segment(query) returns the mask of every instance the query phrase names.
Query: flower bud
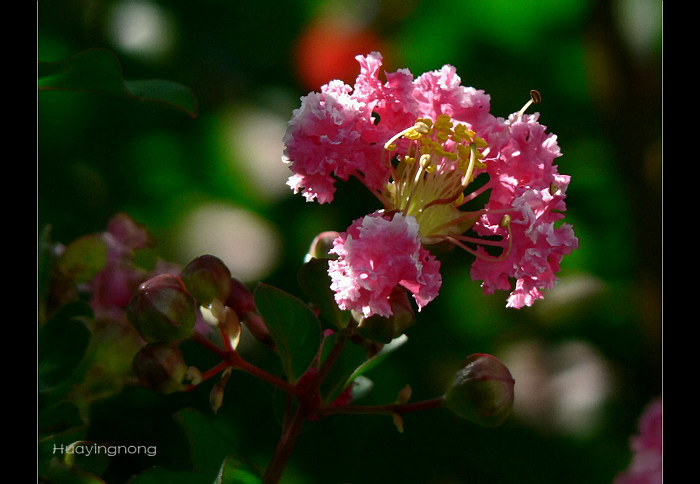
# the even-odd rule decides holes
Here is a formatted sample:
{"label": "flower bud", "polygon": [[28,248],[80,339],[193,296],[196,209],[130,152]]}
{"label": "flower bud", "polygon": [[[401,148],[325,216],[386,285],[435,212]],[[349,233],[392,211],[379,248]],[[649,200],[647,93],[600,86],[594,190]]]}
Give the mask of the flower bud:
{"label": "flower bud", "polygon": [[384,317],[379,315],[375,315],[368,317],[364,317],[360,314],[355,314],[359,324],[357,331],[358,334],[373,341],[381,343],[388,343],[405,332],[410,327],[414,324],[416,320],[414,311],[407,292],[400,287],[396,287],[392,292],[389,299],[392,313],[390,317]]}
{"label": "flower bud", "polygon": [[208,305],[215,299],[223,301],[228,297],[232,287],[231,275],[229,270],[223,262],[217,257],[210,255],[203,255],[194,259],[187,264],[181,273],[181,277],[184,283],[187,288],[197,301],[204,305]]}
{"label": "flower bud", "polygon": [[147,342],[173,342],[187,337],[192,333],[196,319],[196,313],[194,300],[179,277],[172,274],[160,274],[141,284],[132,298],[127,308],[127,315],[132,324]]}
{"label": "flower bud", "polygon": [[143,347],[135,356],[132,365],[134,371],[143,385],[159,393],[170,393],[183,390],[185,386],[184,381],[188,373],[188,367],[185,362],[183,355],[180,349],[170,344],[160,343],[151,343]]}
{"label": "flower bud", "polygon": [[339,235],[339,233],[334,231],[325,231],[316,236],[312,242],[305,257],[305,262],[313,258],[327,258],[331,257],[330,251],[333,247],[333,242]]}
{"label": "flower bud", "polygon": [[514,381],[507,367],[495,357],[487,354],[474,354],[466,358],[463,368],[456,374],[450,387],[445,395],[445,405],[458,415],[468,420],[486,427],[496,427],[503,423],[512,410],[514,398]]}
{"label": "flower bud", "polygon": [[235,278],[232,278],[231,283],[231,288],[228,297],[225,301],[226,305],[232,309],[238,314],[240,318],[244,318],[247,313],[251,312],[255,312],[256,308],[254,296],[250,290],[239,280]]}

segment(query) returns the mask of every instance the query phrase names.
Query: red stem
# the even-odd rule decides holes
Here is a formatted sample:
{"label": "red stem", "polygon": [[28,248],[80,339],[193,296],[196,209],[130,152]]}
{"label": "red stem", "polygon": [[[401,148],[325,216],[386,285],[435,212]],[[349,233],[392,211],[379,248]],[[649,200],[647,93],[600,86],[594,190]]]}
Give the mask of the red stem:
{"label": "red stem", "polygon": [[301,405],[289,423],[285,427],[276,448],[272,459],[263,478],[263,484],[275,484],[279,482],[289,459],[303,428],[307,417]]}

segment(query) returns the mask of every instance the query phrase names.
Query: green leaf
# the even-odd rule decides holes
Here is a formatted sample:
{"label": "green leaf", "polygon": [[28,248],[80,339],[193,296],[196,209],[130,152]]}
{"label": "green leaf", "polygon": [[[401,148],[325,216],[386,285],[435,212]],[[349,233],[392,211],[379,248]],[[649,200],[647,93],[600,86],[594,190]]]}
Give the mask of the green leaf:
{"label": "green leaf", "polygon": [[105,481],[97,476],[83,470],[76,466],[68,466],[60,461],[56,460],[49,463],[46,473],[41,476],[43,478],[39,482],[63,483],[80,484],[105,484]]}
{"label": "green leaf", "polygon": [[44,390],[55,386],[67,379],[81,362],[90,342],[91,334],[85,325],[84,320],[93,317],[92,311],[88,304],[81,302],[76,302],[63,307],[44,325],[38,331],[38,376],[39,390]]}
{"label": "green leaf", "polygon": [[384,361],[388,355],[389,355],[401,346],[406,343],[408,339],[406,335],[401,335],[388,344],[384,345],[382,349],[375,355],[371,358],[367,360],[357,368],[350,376],[347,381],[346,386],[356,378],[366,373]]}
{"label": "green leaf", "polygon": [[213,484],[262,484],[262,478],[257,470],[251,465],[233,456],[229,456],[224,460],[219,474]]}
{"label": "green leaf", "polygon": [[112,95],[134,100],[159,103],[183,111],[192,117],[196,117],[198,112],[198,103],[191,90],[185,86],[171,81],[157,79],[143,80],[124,80],[121,63],[115,54],[105,49],[88,49],[57,63],[39,62],[38,90],[59,90],[94,93]]}
{"label": "green leaf", "polygon": [[[218,484],[261,484],[262,480],[256,469],[250,464],[238,457],[229,454],[234,451],[233,445],[219,429],[214,421],[198,410],[187,408],[177,413],[176,418],[186,432],[190,445],[193,466],[199,474],[189,474],[194,480],[190,482],[204,482]],[[202,481],[198,478],[205,475],[215,477],[213,480]],[[172,474],[175,483],[182,475]],[[165,471],[161,470],[159,475],[163,476]],[[166,479],[159,482],[171,482]]]}
{"label": "green leaf", "polygon": [[214,475],[230,449],[227,449],[228,444],[221,433],[210,419],[198,410],[186,408],[178,412],[175,417],[185,431],[190,444],[190,453],[194,468],[204,473],[210,473]]}
{"label": "green leaf", "polygon": [[[404,344],[408,339],[405,335],[401,335],[385,346],[375,355],[368,359],[364,348],[358,345],[350,343],[346,344],[324,383],[324,389],[326,393],[325,401],[329,403],[343,391],[349,385],[385,360],[387,356]],[[337,333],[328,337],[324,343],[322,354],[322,360],[331,349],[339,336]],[[371,382],[363,382],[363,391],[366,391]]]}
{"label": "green leaf", "polygon": [[44,408],[40,403],[37,423],[39,435],[43,436],[55,434],[63,432],[67,430],[81,426],[83,423],[78,407],[72,402],[66,401],[61,401],[54,405]]}
{"label": "green leaf", "polygon": [[297,298],[279,289],[261,283],[256,289],[254,297],[257,307],[263,318],[272,338],[278,349],[283,369],[288,380],[293,384],[305,372],[318,352],[320,341],[320,321],[308,306]]}
{"label": "green leaf", "polygon": [[211,484],[211,479],[203,474],[191,471],[175,470],[166,469],[161,467],[152,467],[132,479],[128,480],[130,484],[161,484],[165,483],[172,484]]}
{"label": "green leaf", "polygon": [[318,307],[322,318],[337,327],[342,328],[347,325],[350,317],[350,313],[340,309],[335,301],[334,294],[330,287],[331,285],[331,280],[328,274],[328,259],[318,258],[312,258],[301,267],[298,273],[298,281],[302,290],[312,303]]}
{"label": "green leaf", "polygon": [[[351,377],[356,371],[367,359],[367,353],[365,348],[348,340],[328,375],[324,381],[323,390],[325,396],[324,400],[328,403],[332,402],[347,386],[351,382]],[[321,358],[323,362],[329,353],[340,337],[339,333],[334,333],[325,339]]]}

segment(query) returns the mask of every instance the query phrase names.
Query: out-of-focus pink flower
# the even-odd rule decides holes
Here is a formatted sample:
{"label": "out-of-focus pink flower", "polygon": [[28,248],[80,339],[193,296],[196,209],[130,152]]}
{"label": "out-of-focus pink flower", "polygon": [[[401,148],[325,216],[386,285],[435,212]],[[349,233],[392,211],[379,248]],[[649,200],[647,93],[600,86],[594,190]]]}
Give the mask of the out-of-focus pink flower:
{"label": "out-of-focus pink flower", "polygon": [[[562,257],[579,246],[571,225],[559,223],[566,209],[565,198],[570,176],[559,174],[554,160],[561,155],[556,138],[538,122],[538,115],[525,114],[526,107],[504,119],[490,114],[490,97],[482,91],[462,85],[454,67],[447,65],[414,78],[407,68],[385,74],[386,82],[379,79],[382,62],[380,53],[357,57],[361,70],[353,87],[336,80],[302,98],[302,106],[294,112],[285,137],[285,160],[292,172],[288,183],[296,193],[302,193],[308,200],[326,203],[333,201],[336,181],[356,177],[379,199],[386,214],[398,212],[418,223],[417,237],[424,246],[446,242],[470,252],[476,258],[470,274],[474,280],[482,280],[484,292],[489,294],[497,290],[511,290],[507,306],[517,308],[530,305],[554,284]],[[340,300],[350,307],[352,289],[338,282],[334,286]],[[485,205],[473,207],[476,199],[487,192],[489,197]],[[477,177],[485,181],[474,188]]]}
{"label": "out-of-focus pink flower", "polygon": [[660,398],[648,405],[639,421],[639,433],[631,438],[631,447],[633,455],[629,468],[616,477],[614,484],[661,484],[663,475],[663,410],[662,399]]}
{"label": "out-of-focus pink flower", "polygon": [[112,308],[124,308],[128,303],[134,291],[146,276],[146,272],[133,264],[134,250],[143,249],[153,244],[153,240],[146,228],[124,213],[118,213],[108,223],[107,230],[102,234],[102,238],[107,248],[107,259],[104,267],[91,282],[92,298],[92,306],[95,311],[108,311]]}
{"label": "out-of-focus pink flower", "polygon": [[379,213],[375,213],[356,220],[350,227],[335,240],[332,252],[339,258],[329,261],[329,272],[332,282],[331,288],[334,290],[339,308],[361,312],[366,318],[375,315],[388,317],[392,314],[389,297],[396,286],[402,286],[411,292],[420,310],[437,295],[441,284],[440,263],[421,245],[418,232],[418,224],[413,217],[397,213],[392,216]]}

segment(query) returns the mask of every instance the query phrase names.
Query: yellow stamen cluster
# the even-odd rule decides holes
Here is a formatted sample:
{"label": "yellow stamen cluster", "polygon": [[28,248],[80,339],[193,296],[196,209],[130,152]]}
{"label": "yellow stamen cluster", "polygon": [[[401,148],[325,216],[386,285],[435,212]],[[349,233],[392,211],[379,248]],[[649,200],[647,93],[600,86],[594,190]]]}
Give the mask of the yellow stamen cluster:
{"label": "yellow stamen cluster", "polygon": [[[393,178],[386,186],[383,195],[387,209],[400,211],[417,219],[424,243],[437,242],[457,233],[461,233],[474,223],[475,217],[458,210],[465,200],[464,191],[474,177],[475,171],[486,166],[481,161],[488,149],[487,143],[463,124],[454,124],[448,115],[440,115],[435,122],[429,119],[420,119],[411,127],[399,133],[385,144],[385,154],[398,162],[396,166],[389,160],[384,160],[391,166]],[[395,156],[397,141],[402,138],[409,140],[408,148],[402,156]]]}

